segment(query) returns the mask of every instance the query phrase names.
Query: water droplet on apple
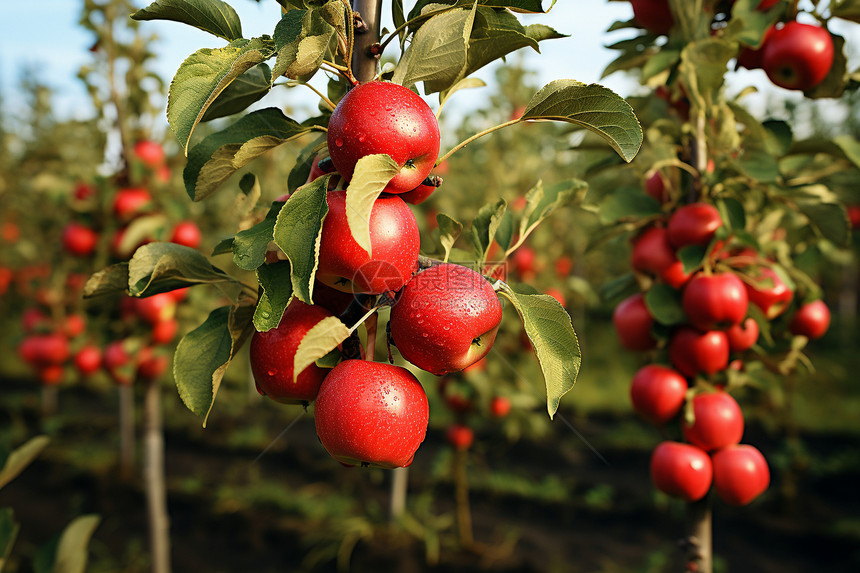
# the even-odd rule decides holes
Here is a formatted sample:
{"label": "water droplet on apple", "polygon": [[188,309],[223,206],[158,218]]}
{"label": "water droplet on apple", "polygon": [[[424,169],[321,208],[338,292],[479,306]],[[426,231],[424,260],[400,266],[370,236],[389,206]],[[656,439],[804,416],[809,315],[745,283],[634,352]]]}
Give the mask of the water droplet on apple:
{"label": "water droplet on apple", "polygon": [[363,133],[358,136],[358,141],[360,142],[364,142],[366,138],[365,133],[364,135]]}
{"label": "water droplet on apple", "polygon": [[423,337],[425,338],[429,337],[429,333],[425,333],[427,332],[423,333]]}
{"label": "water droplet on apple", "polygon": [[336,138],[335,141],[335,145],[338,147],[342,147],[344,143],[342,139],[343,138]]}
{"label": "water droplet on apple", "polygon": [[277,375],[278,372],[277,369],[270,369],[266,372],[269,376],[273,376]]}

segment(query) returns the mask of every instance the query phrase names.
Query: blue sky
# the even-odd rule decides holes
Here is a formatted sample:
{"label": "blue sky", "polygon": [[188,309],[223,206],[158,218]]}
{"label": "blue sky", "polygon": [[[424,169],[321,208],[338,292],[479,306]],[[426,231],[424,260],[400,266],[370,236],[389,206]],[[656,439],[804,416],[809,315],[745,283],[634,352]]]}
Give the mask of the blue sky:
{"label": "blue sky", "polygon": [[[81,84],[75,77],[80,66],[88,62],[91,39],[77,24],[81,4],[80,0],[39,0],[28,2],[4,0],[0,9],[0,21],[3,25],[0,41],[0,85],[7,109],[13,110],[20,102],[14,95],[22,65],[31,65],[39,70],[41,79],[57,90],[56,109],[60,117],[82,117],[91,113],[89,100]],[[603,0],[559,0],[548,15],[523,17],[526,23],[544,22],[571,37],[542,43],[542,54],[538,55],[528,49],[523,50],[528,66],[536,71],[541,85],[558,78],[570,78],[589,83],[598,81],[622,95],[628,95],[638,87],[629,77],[618,73],[600,81],[601,72],[614,54],[602,46],[630,35],[629,30],[608,34],[604,32],[614,20],[627,20],[633,15],[629,3]],[[199,48],[224,45],[220,39],[184,25],[167,22],[147,22],[142,25],[159,37],[154,49],[158,53],[157,72],[168,81],[183,59]],[[263,0],[260,4],[247,0],[228,0],[242,18],[244,35],[248,37],[271,33],[279,15],[279,7],[274,0]],[[756,85],[764,92],[789,93],[770,86],[761,71],[749,72],[744,71],[730,76],[730,86]],[[482,100],[480,90],[471,90],[452,99],[448,113],[467,113],[469,108]],[[858,26],[846,23],[837,30],[858,40]],[[486,80],[493,78],[492,69],[484,69],[475,75]],[[137,4],[142,7],[149,2],[141,0]],[[290,97],[299,92],[291,90]],[[761,104],[765,96],[758,96]]]}

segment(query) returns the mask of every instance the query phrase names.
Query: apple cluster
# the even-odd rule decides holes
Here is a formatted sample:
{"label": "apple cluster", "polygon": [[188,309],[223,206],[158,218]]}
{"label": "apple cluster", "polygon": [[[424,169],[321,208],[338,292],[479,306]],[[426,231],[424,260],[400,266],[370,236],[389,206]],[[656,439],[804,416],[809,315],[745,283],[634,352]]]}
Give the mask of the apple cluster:
{"label": "apple cluster", "polygon": [[[739,505],[749,503],[766,489],[770,478],[764,457],[753,446],[741,445],[744,423],[741,409],[729,392],[733,388],[731,371],[743,371],[746,362],[756,359],[755,348],[765,321],[771,335],[804,336],[810,339],[821,338],[829,326],[830,314],[823,300],[802,301],[785,280],[780,265],[737,241],[725,229],[719,210],[712,204],[700,202],[683,205],[638,233],[633,239],[631,263],[642,291],[625,298],[614,310],[613,322],[622,346],[632,351],[651,352],[656,361],[637,371],[630,390],[633,409],[643,418],[659,428],[681,416],[684,443],[667,441],[654,450],[651,466],[652,478],[657,489],[691,502],[704,496],[713,484],[719,496],[729,503]],[[696,248],[705,257],[696,269],[687,270],[678,253],[687,253]],[[676,312],[667,314],[654,306],[666,303],[654,295],[659,291],[677,304]],[[650,180],[645,191],[651,194],[663,184]]]}
{"label": "apple cluster", "polygon": [[[795,16],[781,20],[766,31],[760,46],[742,46],[737,58],[737,65],[751,70],[762,69],[773,84],[791,90],[809,91],[822,83],[829,73],[834,62],[835,50],[833,40],[829,31],[820,25],[798,22]],[[636,24],[654,34],[668,35],[676,23],[667,0],[630,0]],[[780,0],[762,0],[755,9],[764,12],[775,7]],[[731,0],[722,7],[718,6],[716,11],[728,15],[736,0]]]}
{"label": "apple cluster", "polygon": [[[387,339],[411,365],[439,376],[461,371],[482,359],[490,351],[502,318],[502,307],[491,284],[482,274],[465,266],[437,261],[419,265],[420,236],[416,219],[408,204],[423,201],[442,181],[431,173],[439,154],[440,138],[437,118],[421,97],[401,85],[375,80],[354,86],[335,107],[329,123],[327,137],[328,156],[314,158],[308,182],[331,173],[326,199],[329,210],[322,225],[311,305],[294,298],[288,305],[276,329],[254,333],[250,345],[251,366],[259,393],[284,404],[314,404],[315,425],[320,441],[330,455],[345,465],[371,465],[386,468],[409,466],[424,437],[429,420],[429,401],[417,377],[404,367],[373,361],[372,338],[367,349],[353,351],[342,345],[344,359],[331,369],[312,364],[295,374],[295,358],[309,332],[326,320],[336,316],[348,326],[382,301],[391,306]],[[386,154],[400,167],[373,204],[369,217],[370,251],[355,240],[349,223],[346,186],[351,182],[362,157]],[[279,249],[266,255],[269,264],[287,258]],[[285,194],[277,201],[289,201]]]}

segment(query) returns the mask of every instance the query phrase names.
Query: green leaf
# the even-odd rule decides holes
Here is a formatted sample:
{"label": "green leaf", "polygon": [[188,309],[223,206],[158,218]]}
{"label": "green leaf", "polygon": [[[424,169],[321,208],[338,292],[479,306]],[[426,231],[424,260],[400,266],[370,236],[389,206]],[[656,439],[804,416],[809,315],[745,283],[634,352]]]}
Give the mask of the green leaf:
{"label": "green leaf", "polygon": [[642,67],[642,82],[648,79],[675,66],[680,60],[681,53],[677,50],[663,49],[647,59]]}
{"label": "green leaf", "polygon": [[638,285],[634,273],[627,273],[603,285],[600,290],[600,299],[613,306],[618,302],[636,292],[638,292]]}
{"label": "green leaf", "polygon": [[447,102],[453,93],[463,89],[471,89],[483,87],[486,87],[486,83],[482,80],[477,78],[464,78],[448,89],[440,92],[440,110]]}
{"label": "green leaf", "polygon": [[137,250],[128,264],[128,291],[130,295],[139,297],[157,294],[199,284],[236,283],[234,279],[221,270],[213,266],[204,255],[195,249],[169,242],[155,242],[143,246]]}
{"label": "green leaf", "polygon": [[851,236],[851,226],[845,207],[839,203],[827,203],[816,200],[805,200],[799,199],[794,202],[803,214],[807,216],[811,224],[823,237],[840,246],[848,246]]}
{"label": "green leaf", "polygon": [[318,367],[331,369],[335,367],[340,361],[342,357],[342,353],[338,350],[334,349],[323,357],[316,360],[315,363]]}
{"label": "green leaf", "polygon": [[512,244],[514,232],[514,219],[513,215],[510,211],[506,211],[501,220],[495,234],[495,240],[504,253]]}
{"label": "green leaf", "polygon": [[644,299],[647,307],[656,322],[668,326],[672,326],[682,324],[686,321],[686,315],[681,304],[681,293],[668,285],[657,283],[645,294]]}
{"label": "green leaf", "polygon": [[88,547],[91,537],[102,519],[97,515],[84,515],[73,520],[65,529],[61,535],[55,553],[52,573],[85,573],[88,557]]}
{"label": "green leaf", "polygon": [[350,330],[336,317],[332,316],[325,318],[312,327],[301,340],[294,356],[293,374],[294,383],[301,372],[317,360],[326,356],[350,336]]}
{"label": "green leaf", "polygon": [[[403,0],[392,0],[391,5],[391,13],[392,19],[395,29],[399,28],[404,25],[406,21],[403,3]],[[398,33],[401,46],[402,46],[405,39],[406,30],[405,27]]]}
{"label": "green leaf", "polygon": [[436,219],[440,234],[440,240],[444,253],[444,261],[448,261],[453,246],[462,233],[463,227],[462,223],[443,213],[438,213]]}
{"label": "green leaf", "polygon": [[331,175],[326,175],[296,190],[287,201],[279,213],[274,230],[274,243],[286,254],[291,266],[291,288],[294,295],[307,304],[312,304],[312,289],[318,262],[319,250],[323,225],[328,212],[327,195],[327,187]]}
{"label": "green leaf", "polygon": [[221,307],[212,311],[204,323],[184,336],[178,345],[174,359],[174,377],[180,397],[187,408],[197,415],[204,417],[203,426],[205,427],[224,374],[232,359],[253,329],[252,322],[252,308],[247,305],[229,307]]}
{"label": "green leaf", "polygon": [[51,440],[46,436],[38,436],[31,439],[16,449],[7,457],[2,468],[0,468],[0,490],[22,472],[44,449]]}
{"label": "green leaf", "polygon": [[732,7],[732,17],[725,32],[728,39],[736,39],[746,45],[755,48],[760,47],[765,33],[777,20],[784,11],[785,6],[779,6],[765,12],[757,9],[762,0],[737,0]]}
{"label": "green leaf", "polygon": [[[221,240],[215,247],[212,252],[211,256],[215,256],[223,254],[232,253],[233,251],[233,247],[234,237],[228,237],[228,238]],[[127,285],[127,278],[126,283]]]}
{"label": "green leaf", "polygon": [[434,86],[445,86],[440,89],[431,90],[426,83],[424,87],[431,91],[440,91],[453,85],[466,75],[468,42],[475,16],[477,3],[470,9],[461,9],[444,12],[433,16],[422,25],[415,34],[412,41],[395,68],[392,81],[410,88],[418,82],[434,82]]}
{"label": "green leaf", "polygon": [[275,263],[263,265],[256,270],[258,281],[263,290],[258,302],[253,318],[253,322],[257,331],[264,332],[275,328],[279,325],[287,306],[293,295],[291,280],[291,268],[289,262],[283,261]]}
{"label": "green leaf", "polygon": [[628,217],[647,217],[662,214],[660,203],[637,188],[622,187],[605,197],[598,206],[599,219],[605,224],[612,224]]}
{"label": "green leaf", "polygon": [[735,231],[744,230],[746,226],[746,213],[743,206],[737,199],[730,198],[716,200],[716,205],[720,214],[724,226],[731,230]]}
{"label": "green leaf", "polygon": [[860,168],[860,143],[857,139],[850,135],[840,135],[833,138],[834,143],[842,150],[845,155],[856,167]]}
{"label": "green leaf", "polygon": [[527,204],[522,215],[528,224],[527,228],[532,229],[552,214],[555,210],[584,195],[588,188],[588,184],[582,180],[574,179],[569,179],[557,183],[545,188],[540,187],[540,198],[531,211],[530,204],[534,196],[527,194]]}
{"label": "green leaf", "polygon": [[205,122],[215,119],[232,115],[243,111],[266,95],[271,90],[272,82],[272,72],[267,64],[262,63],[249,69],[229,84],[206,110],[200,121]]}
{"label": "green leaf", "polygon": [[346,208],[347,221],[353,238],[359,246],[371,256],[370,222],[371,211],[376,200],[392,178],[400,171],[401,167],[389,156],[385,154],[375,154],[360,158],[356,164],[352,178],[346,191]]}
{"label": "green leaf", "polygon": [[316,72],[322,63],[335,35],[335,28],[329,24],[319,10],[292,10],[283,17],[276,27],[273,35],[277,51],[277,59],[273,71],[275,77],[285,76],[291,79],[297,79]]}
{"label": "green leaf", "polygon": [[839,98],[844,93],[847,86],[848,64],[847,58],[845,52],[845,38],[831,33],[831,37],[834,49],[834,58],[827,75],[822,81],[811,89],[804,92],[803,94],[805,98],[812,99]]}
{"label": "green leaf", "polygon": [[132,14],[131,18],[138,21],[161,20],[175,21],[186,24],[230,41],[242,38],[241,22],[235,10],[228,4],[220,0],[157,0],[147,7]]}
{"label": "green leaf", "polygon": [[239,169],[269,150],[312,131],[317,128],[302,125],[289,118],[276,108],[267,108],[249,113],[224,130],[208,136],[190,150],[188,161],[183,174],[186,190],[193,201],[199,201],[209,196],[225,181]]}
{"label": "green leaf", "polygon": [[677,253],[678,258],[682,263],[684,272],[688,274],[701,266],[707,253],[707,248],[699,245],[687,245],[678,250]]}
{"label": "green leaf", "polygon": [[224,48],[214,49],[204,48],[189,56],[180,66],[172,81],[168,95],[167,114],[169,125],[187,154],[190,138],[196,126],[201,120],[207,109],[226,88],[237,78],[251,68],[263,62],[273,54],[274,48],[272,40],[267,38],[239,39]]}
{"label": "green leaf", "polygon": [[0,571],[2,571],[7,563],[19,531],[20,527],[14,520],[13,510],[10,508],[0,508]]}
{"label": "green leaf", "polygon": [[777,159],[767,152],[755,150],[746,150],[742,155],[738,164],[739,168],[750,178],[763,182],[776,182],[779,178],[779,165]]}
{"label": "green leaf", "polygon": [[516,309],[523,323],[527,335],[532,343],[545,379],[547,394],[547,410],[551,420],[558,409],[561,398],[574,387],[581,365],[581,353],[577,337],[571,322],[570,317],[559,302],[551,296],[542,294],[528,294],[515,292],[510,286],[503,285],[499,293],[510,301]]}
{"label": "green leaf", "polygon": [[[307,182],[311,170],[312,164],[316,156],[321,153],[326,146],[326,139],[324,134],[312,141],[303,148],[298,157],[294,166],[290,172],[287,181],[287,190],[292,193]],[[322,155],[327,157],[327,152]]]}
{"label": "green leaf", "polygon": [[129,262],[121,262],[107,267],[99,271],[90,276],[85,285],[83,291],[83,298],[87,299],[100,296],[124,293],[128,292],[129,276]]}
{"label": "green leaf", "polygon": [[507,208],[507,204],[504,199],[500,199],[494,203],[489,203],[482,206],[471,224],[471,238],[475,251],[477,257],[480,262],[484,262],[490,246],[500,225]]}
{"label": "green leaf", "polygon": [[547,119],[572,123],[587,129],[600,136],[627,162],[631,161],[640,148],[643,138],[642,129],[631,107],[624,99],[605,87],[595,84],[587,85],[574,80],[556,80],[543,87],[532,97],[521,120]]}
{"label": "green leaf", "polygon": [[793,136],[791,126],[786,122],[778,120],[767,120],[762,123],[766,134],[765,144],[768,152],[777,157],[782,157],[788,154],[792,144]]}
{"label": "green leaf", "polygon": [[254,270],[265,263],[267,247],[273,241],[275,224],[279,213],[283,205],[279,203],[274,203],[267,214],[264,220],[251,227],[236,234],[232,243],[233,259],[236,266],[244,270]]}
{"label": "green leaf", "polygon": [[688,90],[688,95],[694,102],[697,98],[703,104],[705,98],[717,92],[723,84],[729,61],[737,55],[737,45],[723,40],[711,37],[687,44],[681,52],[681,63],[679,69],[686,85],[693,88]]}

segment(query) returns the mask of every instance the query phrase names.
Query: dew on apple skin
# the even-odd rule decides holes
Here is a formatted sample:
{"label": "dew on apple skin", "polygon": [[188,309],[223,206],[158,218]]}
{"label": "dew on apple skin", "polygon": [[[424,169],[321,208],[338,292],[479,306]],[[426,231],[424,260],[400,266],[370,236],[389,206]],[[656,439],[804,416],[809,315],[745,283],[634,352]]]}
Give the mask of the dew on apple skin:
{"label": "dew on apple skin", "polygon": [[342,147],[344,143],[342,139],[343,138],[336,138],[335,141],[335,145],[338,147]]}
{"label": "dew on apple skin", "polygon": [[358,137],[358,141],[363,143],[365,141],[366,137],[366,135],[362,133]]}
{"label": "dew on apple skin", "polygon": [[277,369],[271,369],[267,371],[267,374],[270,376],[276,376],[278,373]]}

